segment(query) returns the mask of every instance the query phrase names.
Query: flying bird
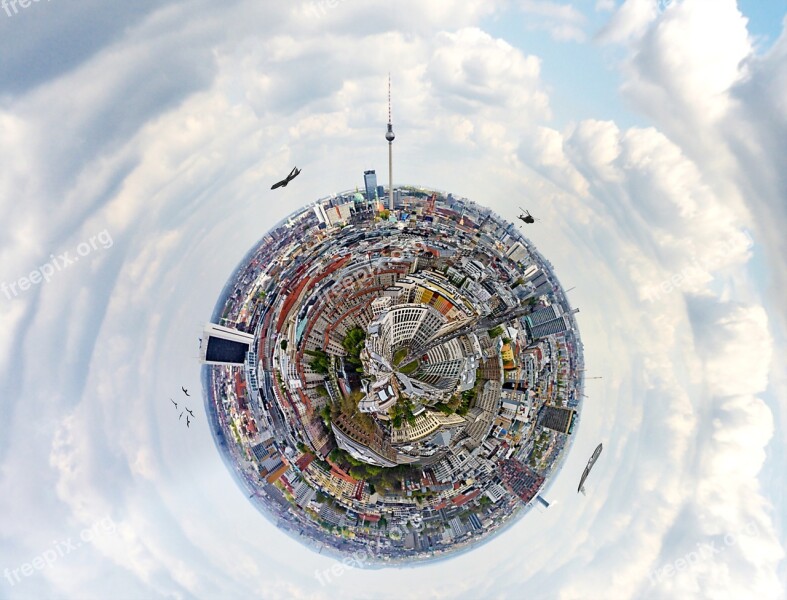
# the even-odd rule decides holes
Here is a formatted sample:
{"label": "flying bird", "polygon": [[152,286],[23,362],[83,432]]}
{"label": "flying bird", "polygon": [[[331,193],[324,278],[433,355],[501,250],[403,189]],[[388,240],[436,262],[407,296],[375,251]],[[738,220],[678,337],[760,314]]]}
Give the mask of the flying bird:
{"label": "flying bird", "polygon": [[182,385],[182,388],[181,388],[183,392],[187,397],[190,396],[187,389],[185,389]]}
{"label": "flying bird", "polygon": [[186,422],[188,428],[190,425],[190,421],[188,415],[187,417],[187,421]]}
{"label": "flying bird", "polygon": [[178,405],[175,401],[170,398],[170,400],[174,405],[177,410]]}
{"label": "flying bird", "polygon": [[190,414],[193,419],[194,415],[192,411],[190,409],[186,408],[185,410]]}
{"label": "flying bird", "polygon": [[292,170],[286,177],[286,178],[274,184],[271,188],[272,190],[281,187],[286,187],[290,181],[291,181],[300,174],[301,171],[296,166]]}
{"label": "flying bird", "polygon": [[184,413],[182,412],[181,412],[179,417],[179,421],[181,419]]}

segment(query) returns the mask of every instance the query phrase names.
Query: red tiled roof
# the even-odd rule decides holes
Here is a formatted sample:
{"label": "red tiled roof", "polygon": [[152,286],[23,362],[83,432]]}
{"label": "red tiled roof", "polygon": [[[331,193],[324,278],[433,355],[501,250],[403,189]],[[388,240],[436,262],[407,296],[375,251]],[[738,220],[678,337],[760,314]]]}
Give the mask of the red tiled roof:
{"label": "red tiled roof", "polygon": [[296,460],[296,464],[301,471],[306,470],[316,457],[312,454],[307,452],[300,457]]}
{"label": "red tiled roof", "polygon": [[361,519],[365,521],[377,522],[381,519],[380,515],[368,514],[361,514]]}
{"label": "red tiled roof", "polygon": [[478,496],[481,492],[480,490],[476,490],[468,494],[463,494],[459,495],[452,499],[452,503],[456,505],[456,506],[460,506],[468,502]]}

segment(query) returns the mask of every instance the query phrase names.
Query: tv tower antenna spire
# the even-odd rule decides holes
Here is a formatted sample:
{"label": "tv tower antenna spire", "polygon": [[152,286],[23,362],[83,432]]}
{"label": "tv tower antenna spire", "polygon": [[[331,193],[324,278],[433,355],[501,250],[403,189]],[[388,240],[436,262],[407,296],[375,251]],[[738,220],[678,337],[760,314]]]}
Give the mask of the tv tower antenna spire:
{"label": "tv tower antenna spire", "polygon": [[394,210],[393,186],[392,167],[392,143],[395,138],[392,126],[391,109],[391,80],[389,72],[388,83],[388,120],[386,136],[385,136],[389,144],[389,210]]}

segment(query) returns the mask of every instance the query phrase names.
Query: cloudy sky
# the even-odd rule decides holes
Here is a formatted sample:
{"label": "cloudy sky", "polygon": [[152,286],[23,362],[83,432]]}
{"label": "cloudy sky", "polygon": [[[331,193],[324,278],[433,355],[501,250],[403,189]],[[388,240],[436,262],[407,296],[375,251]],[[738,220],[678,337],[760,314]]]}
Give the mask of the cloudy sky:
{"label": "cloudy sky", "polygon": [[[0,10],[0,488],[0,598],[559,598],[783,598],[787,590],[785,469],[787,310],[787,269],[784,227],[787,222],[787,7],[783,0],[443,0],[439,2],[343,0],[272,2],[42,0],[26,6],[5,2]],[[436,564],[374,571],[353,569],[325,577],[335,562],[305,549],[275,528],[249,504],[217,454],[201,406],[191,430],[180,427],[168,398],[200,385],[196,341],[227,278],[250,246],[284,215],[317,198],[362,185],[362,170],[373,168],[386,180],[386,80],[393,80],[395,182],[429,186],[470,198],[511,219],[522,204],[542,220],[527,232],[572,294],[592,376],[573,451],[546,494],[553,507],[530,513],[510,530],[470,553]],[[574,489],[588,455],[600,440],[606,447],[582,498]],[[304,171],[295,184],[273,195],[267,188],[296,163]]]}

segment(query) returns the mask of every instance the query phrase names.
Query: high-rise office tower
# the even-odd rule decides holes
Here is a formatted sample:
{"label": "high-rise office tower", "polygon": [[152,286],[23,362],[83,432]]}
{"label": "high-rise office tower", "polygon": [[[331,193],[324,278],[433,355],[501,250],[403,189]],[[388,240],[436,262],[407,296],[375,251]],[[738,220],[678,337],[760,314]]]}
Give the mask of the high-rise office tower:
{"label": "high-rise office tower", "polygon": [[539,413],[539,425],[564,434],[569,434],[576,410],[557,406],[545,405]]}
{"label": "high-rise office tower", "polygon": [[247,354],[253,347],[254,335],[211,323],[205,326],[201,343],[200,352],[201,361],[205,364],[226,365],[243,365]]}
{"label": "high-rise office tower", "polygon": [[377,184],[377,179],[375,170],[368,170],[364,172],[364,181],[367,201],[374,201],[375,199]]}

